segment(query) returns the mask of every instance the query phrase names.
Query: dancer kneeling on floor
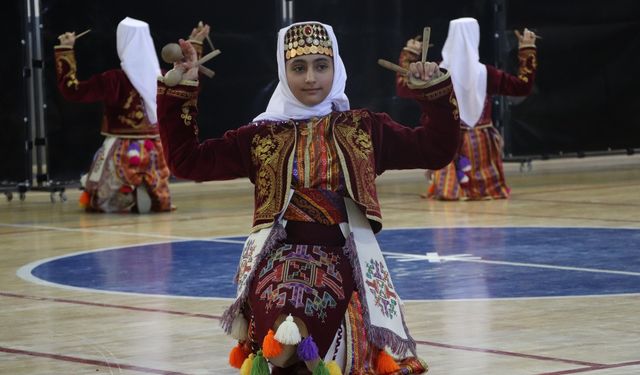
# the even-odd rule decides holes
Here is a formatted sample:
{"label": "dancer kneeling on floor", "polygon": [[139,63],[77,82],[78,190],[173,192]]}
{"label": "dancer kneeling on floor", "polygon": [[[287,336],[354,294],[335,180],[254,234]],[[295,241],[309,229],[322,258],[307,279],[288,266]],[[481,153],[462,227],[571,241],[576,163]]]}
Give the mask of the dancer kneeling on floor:
{"label": "dancer kneeling on floor", "polygon": [[253,229],[244,246],[236,278],[238,286],[237,298],[225,312],[222,321],[223,328],[239,341],[229,356],[231,365],[240,368],[242,374],[410,374],[426,372],[426,364],[416,357],[416,345],[405,325],[401,303],[374,235],[383,226],[375,184],[375,177],[388,169],[441,168],[451,161],[458,147],[459,121],[450,75],[431,62],[417,62],[410,65],[415,100],[431,107],[429,116],[422,116],[419,127],[412,128],[397,123],[386,114],[363,109],[351,109],[345,92],[346,71],[339,54],[337,40],[331,27],[317,22],[301,22],[282,29],[278,34],[277,55],[279,82],[265,111],[249,124],[227,132],[219,139],[198,140],[197,111],[198,89],[196,59],[192,46],[180,40],[185,60],[175,66],[185,71],[182,82],[173,88],[159,83],[158,108],[161,136],[171,170],[179,177],[200,181],[248,177],[255,186]]}

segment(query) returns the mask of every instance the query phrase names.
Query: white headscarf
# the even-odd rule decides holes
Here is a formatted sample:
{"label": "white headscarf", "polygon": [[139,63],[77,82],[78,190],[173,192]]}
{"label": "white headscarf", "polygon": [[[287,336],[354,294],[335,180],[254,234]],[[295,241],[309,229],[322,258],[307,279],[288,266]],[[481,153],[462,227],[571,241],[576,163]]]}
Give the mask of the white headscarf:
{"label": "white headscarf", "polygon": [[[281,29],[278,34],[277,49],[277,58],[279,82],[271,98],[265,111],[256,117],[253,121],[266,120],[282,121],[290,119],[303,119],[322,116],[329,114],[332,110],[343,111],[350,109],[348,98],[344,92],[346,84],[347,75],[345,67],[339,55],[337,40],[331,26],[313,21],[308,21],[294,24]],[[327,97],[320,103],[311,107],[304,104],[297,100],[289,88],[286,73],[284,42],[287,30],[293,26],[314,23],[322,25],[326,30],[331,40],[333,53],[334,76],[331,90]]]}
{"label": "white headscarf", "polygon": [[118,55],[121,61],[121,66],[126,75],[143,100],[148,119],[151,124],[157,123],[156,105],[157,87],[157,79],[161,72],[154,45],[149,30],[149,25],[145,22],[127,17],[118,24],[117,31],[117,49]]}
{"label": "white headscarf", "polygon": [[478,22],[472,18],[461,18],[450,21],[448,35],[442,50],[443,61],[439,65],[450,72],[459,108],[461,121],[472,127],[476,125],[479,120],[483,110],[486,95],[487,79],[487,73],[486,66],[479,62],[479,49],[480,34]]}

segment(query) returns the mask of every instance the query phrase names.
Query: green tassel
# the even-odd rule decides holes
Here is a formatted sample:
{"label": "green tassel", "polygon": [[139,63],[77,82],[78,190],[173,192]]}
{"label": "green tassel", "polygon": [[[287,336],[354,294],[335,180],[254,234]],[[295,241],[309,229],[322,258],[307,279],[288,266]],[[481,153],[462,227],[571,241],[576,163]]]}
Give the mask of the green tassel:
{"label": "green tassel", "polygon": [[253,361],[253,366],[252,366],[250,375],[269,375],[270,373],[269,366],[264,356],[263,355],[261,350],[259,350],[256,356]]}
{"label": "green tassel", "polygon": [[329,371],[326,367],[324,363],[321,359],[314,369],[312,375],[330,375]]}

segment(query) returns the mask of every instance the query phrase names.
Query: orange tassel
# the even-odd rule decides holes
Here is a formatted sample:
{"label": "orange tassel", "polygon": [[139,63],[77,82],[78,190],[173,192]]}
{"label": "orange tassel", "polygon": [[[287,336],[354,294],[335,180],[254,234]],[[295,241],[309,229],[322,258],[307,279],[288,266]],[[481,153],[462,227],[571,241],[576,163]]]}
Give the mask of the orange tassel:
{"label": "orange tassel", "polygon": [[264,338],[263,342],[262,347],[263,354],[265,358],[272,358],[278,356],[282,351],[282,347],[281,343],[276,340],[274,336],[275,336],[274,332],[270,329],[267,334]]}
{"label": "orange tassel", "polygon": [[242,344],[238,342],[237,346],[234,347],[229,354],[229,363],[232,367],[240,369],[246,358],[248,357],[248,353],[245,352]]}
{"label": "orange tassel", "polygon": [[385,375],[393,373],[400,370],[400,368],[392,356],[387,353],[383,350],[380,350],[377,357],[376,366],[377,373]]}
{"label": "orange tassel", "polygon": [[80,196],[79,199],[79,204],[81,208],[85,208],[89,206],[90,200],[90,196],[88,192],[84,191],[83,191]]}

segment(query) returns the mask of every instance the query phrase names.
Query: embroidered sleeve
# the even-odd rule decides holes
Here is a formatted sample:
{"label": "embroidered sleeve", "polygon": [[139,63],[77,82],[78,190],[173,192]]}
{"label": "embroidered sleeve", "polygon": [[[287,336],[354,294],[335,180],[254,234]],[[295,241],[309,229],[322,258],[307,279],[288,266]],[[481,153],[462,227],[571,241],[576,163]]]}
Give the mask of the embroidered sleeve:
{"label": "embroidered sleeve", "polygon": [[451,161],[457,150],[460,136],[458,110],[453,90],[444,90],[445,94],[432,101],[421,101],[422,113],[420,120],[420,125],[412,128],[398,123],[385,114],[375,114],[372,119],[372,138],[376,163],[376,174],[380,174],[386,170],[393,169],[438,169],[443,167]]}
{"label": "embroidered sleeve", "polygon": [[533,88],[537,66],[537,53],[534,47],[519,48],[518,55],[519,66],[517,75],[513,75],[498,69],[490,65],[486,65],[487,69],[487,93],[491,95],[498,94],[496,95],[528,96]]}
{"label": "embroidered sleeve", "polygon": [[251,157],[250,152],[250,127],[245,127],[235,130],[229,130],[220,138],[210,139],[200,142],[198,137],[199,133],[198,122],[198,87],[196,82],[184,81],[174,87],[168,87],[159,79],[157,100],[158,108],[158,117],[161,139],[169,167],[177,177],[198,181],[223,180],[250,176]]}

